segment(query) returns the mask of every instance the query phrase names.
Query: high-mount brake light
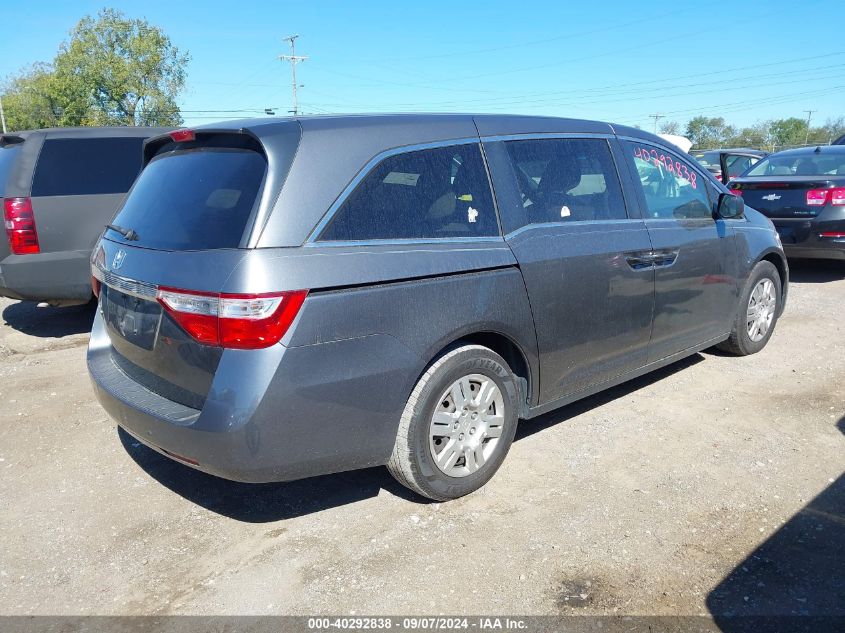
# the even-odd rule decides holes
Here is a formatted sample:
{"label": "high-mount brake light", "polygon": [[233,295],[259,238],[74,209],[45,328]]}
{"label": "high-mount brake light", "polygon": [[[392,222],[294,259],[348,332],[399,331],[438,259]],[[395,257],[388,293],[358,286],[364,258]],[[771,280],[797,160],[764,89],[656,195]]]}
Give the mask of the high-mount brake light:
{"label": "high-mount brake light", "polygon": [[170,316],[190,335],[199,342],[208,345],[236,349],[256,349],[268,347],[277,343],[283,337],[295,318],[307,295],[307,290],[261,294],[215,294],[163,287],[158,290],[157,299]]}
{"label": "high-mount brake light", "polygon": [[11,197],[4,199],[4,220],[7,237],[13,254],[32,254],[39,253],[40,249],[31,199],[27,197]]}
{"label": "high-mount brake light", "polygon": [[168,134],[174,142],[184,142],[191,141],[195,140],[196,136],[195,131],[190,129],[180,129],[172,131]]}

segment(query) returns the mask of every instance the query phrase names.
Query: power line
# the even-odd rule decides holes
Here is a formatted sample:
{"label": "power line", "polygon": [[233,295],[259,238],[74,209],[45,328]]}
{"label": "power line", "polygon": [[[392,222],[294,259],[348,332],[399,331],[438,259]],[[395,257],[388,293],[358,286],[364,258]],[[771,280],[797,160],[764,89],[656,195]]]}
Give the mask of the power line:
{"label": "power line", "polygon": [[297,56],[295,53],[295,41],[300,35],[296,34],[282,38],[282,40],[290,43],[291,55],[280,55],[279,59],[283,61],[287,61],[291,63],[292,83],[292,102],[293,107],[291,111],[293,116],[297,116],[298,112],[297,90],[296,67],[298,63],[303,62],[309,58],[306,56]]}

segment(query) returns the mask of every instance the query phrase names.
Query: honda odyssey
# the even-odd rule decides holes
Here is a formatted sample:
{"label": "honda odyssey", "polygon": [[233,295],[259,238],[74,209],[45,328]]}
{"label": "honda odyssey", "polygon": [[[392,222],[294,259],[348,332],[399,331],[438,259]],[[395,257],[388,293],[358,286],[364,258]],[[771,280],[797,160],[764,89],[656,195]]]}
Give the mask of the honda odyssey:
{"label": "honda odyssey", "polygon": [[94,251],[92,269],[99,304],[88,351],[88,365],[100,402],[123,429],[154,450],[203,471],[243,482],[280,481],[383,464],[402,483],[427,498],[447,500],[475,491],[493,476],[511,446],[518,419],[529,419],[713,346],[744,356],[762,350],[771,336],[788,292],[788,266],[771,221],[746,206],[696,162],[653,135],[636,129],[597,122],[537,117],[446,115],[377,115],[247,120],[178,130],[145,143],[143,170]]}

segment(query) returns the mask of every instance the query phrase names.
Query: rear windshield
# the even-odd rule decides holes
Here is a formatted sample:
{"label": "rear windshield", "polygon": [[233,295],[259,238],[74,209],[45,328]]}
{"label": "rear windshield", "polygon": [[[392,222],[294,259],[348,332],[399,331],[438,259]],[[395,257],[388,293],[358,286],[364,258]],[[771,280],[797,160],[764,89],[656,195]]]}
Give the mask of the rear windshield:
{"label": "rear windshield", "polygon": [[720,152],[705,152],[703,153],[693,153],[692,155],[697,159],[699,163],[706,167],[720,167]]}
{"label": "rear windshield", "polygon": [[0,147],[0,197],[4,197],[4,190],[16,157],[20,155],[20,150],[22,143],[12,144],[4,147]]}
{"label": "rear windshield", "polygon": [[[112,223],[135,232],[138,239],[125,243],[162,250],[200,250],[239,247],[266,172],[266,160],[262,154],[252,150],[215,147],[174,151],[158,155],[144,169]],[[107,231],[110,239],[126,241],[117,231]]]}
{"label": "rear windshield", "polygon": [[799,154],[773,155],[762,160],[746,173],[745,176],[808,176],[845,175],[845,153],[819,153],[811,152]]}
{"label": "rear windshield", "polygon": [[47,139],[44,143],[37,162],[32,184],[32,197],[49,196],[114,194],[127,192],[141,168],[143,137],[109,137],[103,138],[69,139]]}

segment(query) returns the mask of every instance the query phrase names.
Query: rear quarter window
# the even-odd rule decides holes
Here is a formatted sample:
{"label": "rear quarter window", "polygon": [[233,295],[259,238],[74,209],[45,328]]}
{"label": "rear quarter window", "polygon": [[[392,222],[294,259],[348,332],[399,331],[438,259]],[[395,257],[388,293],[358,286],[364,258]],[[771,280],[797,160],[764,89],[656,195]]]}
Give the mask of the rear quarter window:
{"label": "rear quarter window", "polygon": [[47,196],[112,194],[128,192],[141,167],[143,137],[115,137],[114,138],[50,139],[45,140],[36,164],[31,193],[32,197]]}
{"label": "rear quarter window", "polygon": [[[200,250],[239,247],[260,192],[268,164],[262,153],[249,149],[217,147],[169,151],[158,155],[145,167],[112,223],[135,231],[139,239],[127,243],[144,247],[165,250]],[[124,241],[116,231],[108,231],[109,239]]]}
{"label": "rear quarter window", "polygon": [[495,209],[488,179],[478,144],[465,144],[402,153],[386,158],[369,172],[355,189],[337,209],[332,219],[319,237],[319,241],[349,241],[399,239],[425,239],[496,236],[499,232]]}
{"label": "rear quarter window", "polygon": [[12,145],[8,145],[4,147],[0,147],[0,197],[3,197],[6,184],[16,159],[20,155],[22,143]]}

